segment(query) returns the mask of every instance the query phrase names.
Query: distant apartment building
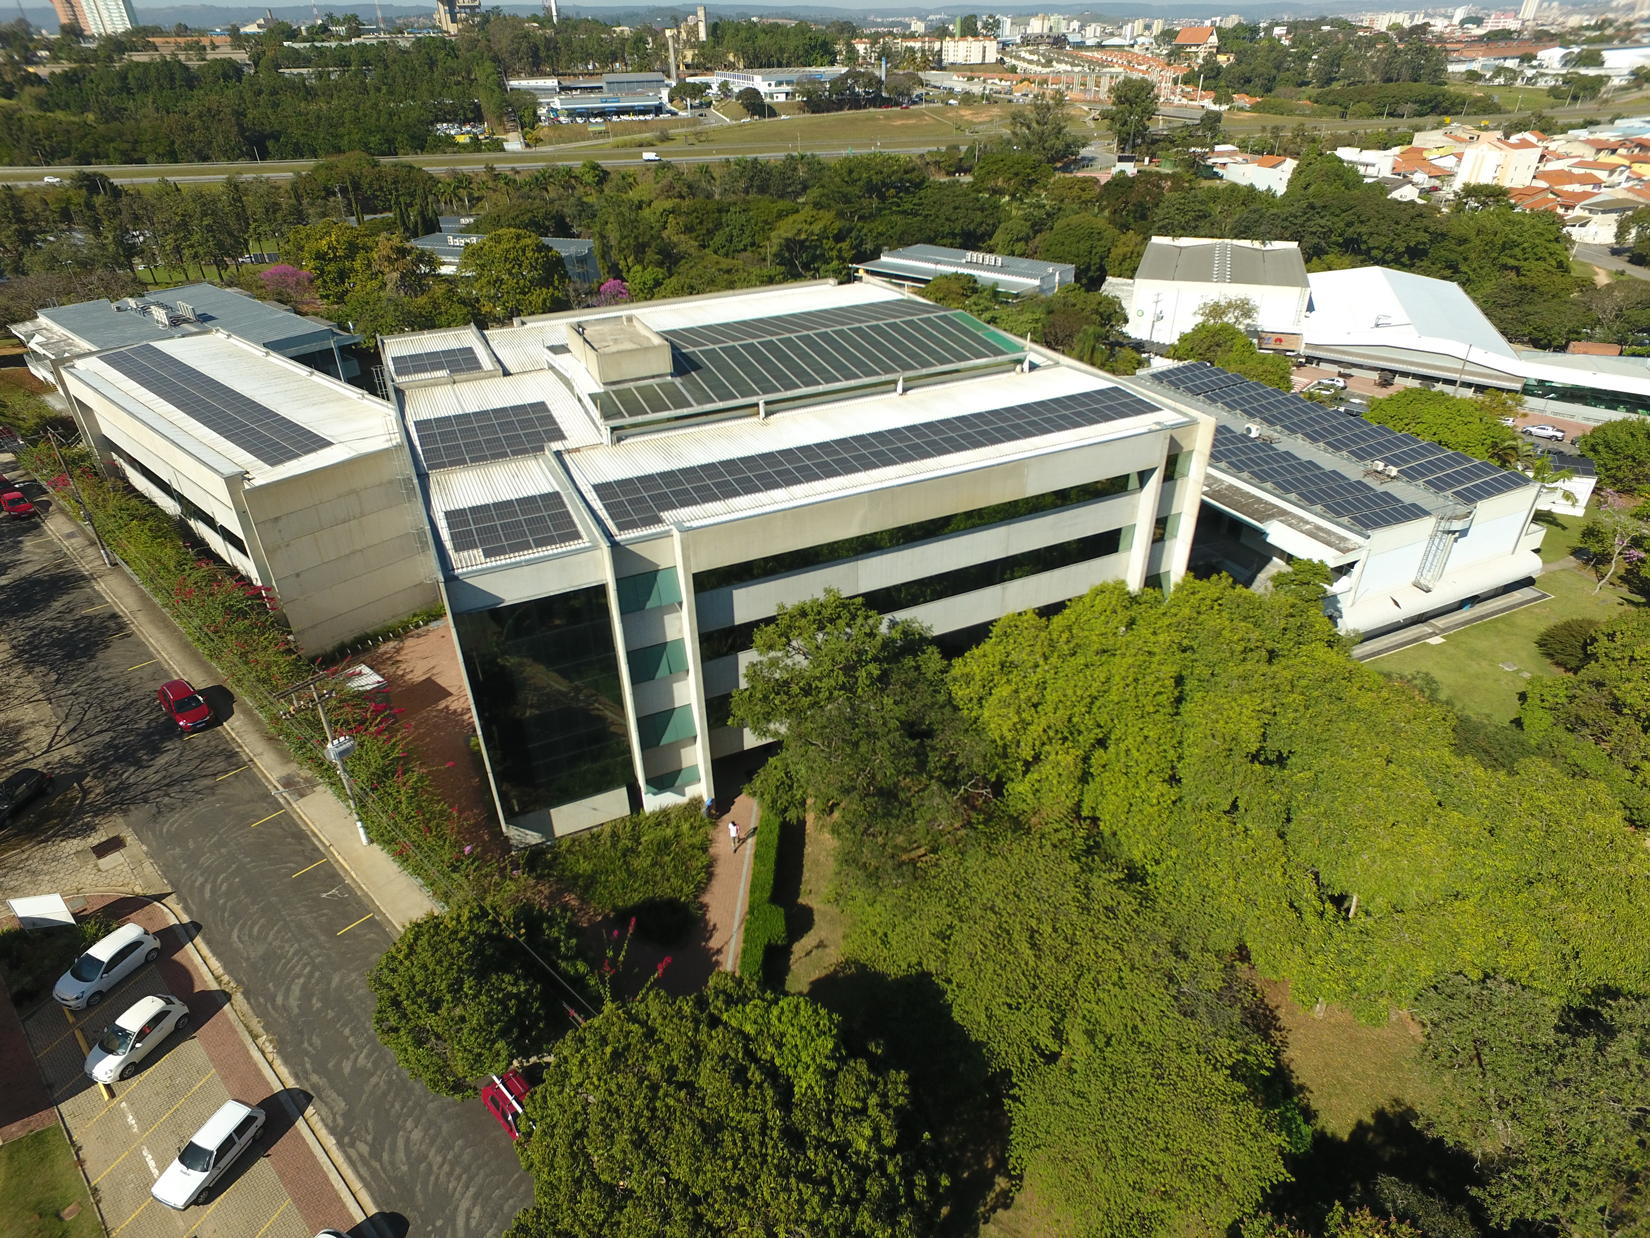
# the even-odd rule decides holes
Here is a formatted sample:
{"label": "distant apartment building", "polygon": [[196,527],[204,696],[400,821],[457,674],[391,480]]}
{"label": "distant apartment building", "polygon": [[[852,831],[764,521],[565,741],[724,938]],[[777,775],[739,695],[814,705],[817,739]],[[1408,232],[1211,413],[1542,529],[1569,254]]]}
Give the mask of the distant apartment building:
{"label": "distant apartment building", "polygon": [[941,49],[942,60],[946,65],[959,64],[996,64],[1000,54],[1000,43],[996,38],[984,37],[953,37],[944,39]]}
{"label": "distant apartment building", "polygon": [[1528,187],[1532,182],[1544,152],[1536,143],[1526,140],[1491,139],[1462,149],[1454,182],[1457,187],[1479,183],[1496,184],[1510,189]]}
{"label": "distant apartment building", "polygon": [[137,21],[130,0],[52,0],[61,25],[75,24],[87,35],[98,38],[116,35],[135,28]]}

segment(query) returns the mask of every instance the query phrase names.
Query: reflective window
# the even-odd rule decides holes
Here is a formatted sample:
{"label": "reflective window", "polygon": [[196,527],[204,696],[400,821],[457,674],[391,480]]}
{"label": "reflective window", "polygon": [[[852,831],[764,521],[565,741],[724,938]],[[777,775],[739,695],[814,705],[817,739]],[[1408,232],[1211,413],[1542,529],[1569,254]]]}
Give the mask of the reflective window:
{"label": "reflective window", "polygon": [[633,779],[629,741],[606,589],[596,587],[453,617],[490,762],[505,814],[512,818],[628,785]]}

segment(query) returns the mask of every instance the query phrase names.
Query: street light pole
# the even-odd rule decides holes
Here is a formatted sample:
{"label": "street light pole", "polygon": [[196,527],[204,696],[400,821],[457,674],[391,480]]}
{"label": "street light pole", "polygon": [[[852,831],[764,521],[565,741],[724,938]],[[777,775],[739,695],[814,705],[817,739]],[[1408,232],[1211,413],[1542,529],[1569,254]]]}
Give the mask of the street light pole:
{"label": "street light pole", "polygon": [[316,684],[312,683],[311,689],[322,723],[327,740],[325,756],[336,765],[344,787],[361,843],[366,846],[370,841],[361,819],[354,795],[353,786],[345,764],[347,758],[357,747],[352,737],[334,738]]}
{"label": "street light pole", "polygon": [[95,542],[106,567],[112,566],[109,554],[96,528],[89,506],[79,488],[77,480],[67,466],[54,433],[48,428],[47,436],[52,445],[62,470],[85,517],[88,528],[92,531]]}

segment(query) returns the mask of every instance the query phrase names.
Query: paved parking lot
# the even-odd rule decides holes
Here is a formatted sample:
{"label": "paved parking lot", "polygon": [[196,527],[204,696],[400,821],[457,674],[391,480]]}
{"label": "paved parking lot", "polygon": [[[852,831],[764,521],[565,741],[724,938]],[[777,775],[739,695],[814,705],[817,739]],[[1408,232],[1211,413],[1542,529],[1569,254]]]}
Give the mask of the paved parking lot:
{"label": "paved parking lot", "polygon": [[[48,1000],[25,1015],[24,1025],[44,1079],[78,1148],[112,1238],[309,1238],[317,1211],[328,1224],[347,1226],[341,1203],[311,1164],[313,1158],[280,1095],[256,1072],[231,1023],[225,995],[201,983],[183,948],[186,930],[169,924],[160,909],[146,906],[133,916],[161,938],[164,956],[154,965],[140,968],[96,1008],[70,1014]],[[150,1187],[191,1134],[230,1098],[257,1105],[268,1115],[264,1135],[199,1204],[179,1213],[161,1205],[149,1196]],[[113,1101],[83,1073],[84,1048],[141,996],[174,993],[190,1007],[191,1026],[174,1033],[149,1056],[131,1079],[112,1084]],[[292,1192],[282,1177],[292,1178],[301,1190]]]}

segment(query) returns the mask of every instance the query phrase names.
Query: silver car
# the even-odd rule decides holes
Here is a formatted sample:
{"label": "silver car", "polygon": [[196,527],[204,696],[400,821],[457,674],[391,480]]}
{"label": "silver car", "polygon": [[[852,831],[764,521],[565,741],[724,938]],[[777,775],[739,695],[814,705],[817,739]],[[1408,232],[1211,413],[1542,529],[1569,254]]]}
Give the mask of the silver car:
{"label": "silver car", "polygon": [[189,1014],[183,1002],[172,994],[144,997],[125,1011],[103,1034],[89,1052],[84,1069],[86,1074],[95,1081],[106,1083],[131,1077],[145,1058],[174,1031],[185,1030],[189,1023]]}
{"label": "silver car", "polygon": [[108,992],[144,963],[153,962],[160,955],[160,941],[138,925],[129,923],[116,928],[85,952],[57,982],[53,991],[54,1000],[68,1009],[83,1009],[98,1005]]}

